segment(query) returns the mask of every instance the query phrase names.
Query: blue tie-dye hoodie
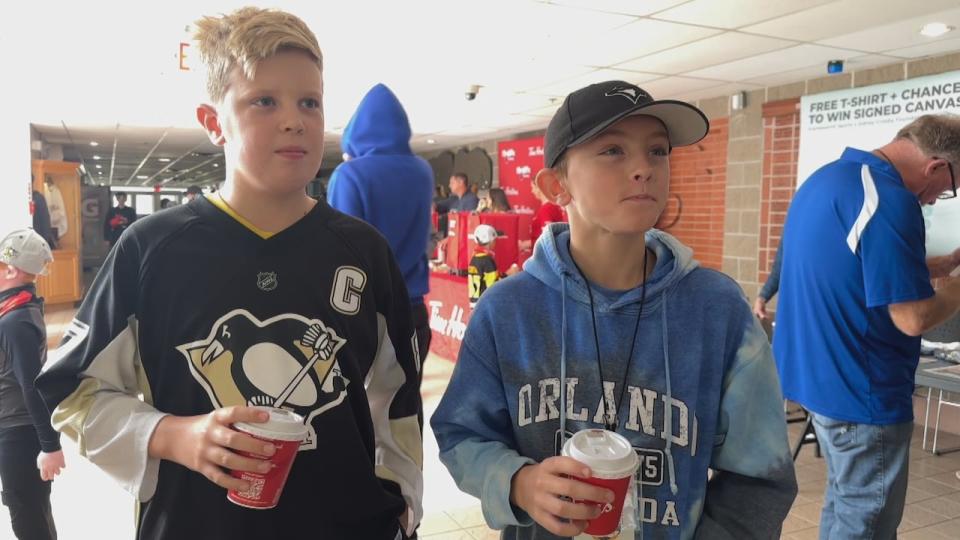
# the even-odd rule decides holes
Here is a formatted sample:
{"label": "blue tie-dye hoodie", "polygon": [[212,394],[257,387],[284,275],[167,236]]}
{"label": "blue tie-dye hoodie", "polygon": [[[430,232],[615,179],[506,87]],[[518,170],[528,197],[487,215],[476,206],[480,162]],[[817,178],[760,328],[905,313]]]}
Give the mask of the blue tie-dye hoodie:
{"label": "blue tie-dye hoodie", "polygon": [[[788,444],[781,392],[768,341],[737,284],[722,273],[699,267],[690,250],[667,233],[652,230],[646,234],[646,244],[656,255],[656,266],[647,284],[632,360],[627,362],[641,304],[642,287],[626,291],[605,290],[592,283],[604,378],[602,394],[610,409],[618,409],[619,433],[630,439],[639,455],[637,522],[644,523],[634,538],[701,538],[720,539],[777,538],[796,494],[796,481]],[[507,539],[555,539],[509,500],[511,478],[520,467],[556,455],[562,425],[567,433],[604,426],[604,412],[588,292],[569,254],[569,226],[554,223],[536,244],[535,253],[522,272],[491,287],[480,300],[467,329],[452,380],[431,422],[440,447],[440,456],[461,489],[480,498],[485,519]]]}

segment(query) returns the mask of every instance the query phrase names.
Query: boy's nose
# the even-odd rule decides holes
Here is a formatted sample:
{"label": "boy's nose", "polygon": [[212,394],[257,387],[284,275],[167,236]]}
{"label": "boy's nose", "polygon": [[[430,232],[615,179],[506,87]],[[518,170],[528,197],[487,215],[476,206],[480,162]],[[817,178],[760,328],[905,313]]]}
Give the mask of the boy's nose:
{"label": "boy's nose", "polygon": [[296,121],[287,121],[284,127],[284,131],[289,132],[303,133],[304,129],[303,123],[298,120]]}

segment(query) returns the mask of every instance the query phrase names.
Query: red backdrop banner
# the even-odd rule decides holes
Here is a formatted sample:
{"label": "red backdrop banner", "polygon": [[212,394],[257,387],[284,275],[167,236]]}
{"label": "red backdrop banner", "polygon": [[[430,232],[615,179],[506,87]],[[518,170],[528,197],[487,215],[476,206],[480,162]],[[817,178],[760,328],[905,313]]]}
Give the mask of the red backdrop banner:
{"label": "red backdrop banner", "polygon": [[432,273],[430,277],[430,291],[425,298],[432,335],[430,350],[439,356],[453,361],[457,359],[465,330],[471,315],[471,309],[469,305],[467,280],[463,277],[447,275],[440,273]]}
{"label": "red backdrop banner", "polygon": [[532,138],[498,142],[499,187],[504,190],[514,211],[521,214],[532,214],[538,209],[540,204],[533,195],[531,191],[531,183],[544,164],[543,150],[544,138],[541,136]]}

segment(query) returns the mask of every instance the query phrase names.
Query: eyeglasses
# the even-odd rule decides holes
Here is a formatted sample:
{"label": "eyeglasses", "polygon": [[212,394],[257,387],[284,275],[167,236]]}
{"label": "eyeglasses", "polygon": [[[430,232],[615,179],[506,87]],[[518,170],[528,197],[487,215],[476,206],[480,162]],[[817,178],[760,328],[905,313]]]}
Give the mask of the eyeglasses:
{"label": "eyeglasses", "polygon": [[946,161],[951,180],[951,191],[945,191],[936,197],[940,200],[952,199],[957,197],[957,185],[954,170],[950,161]]}

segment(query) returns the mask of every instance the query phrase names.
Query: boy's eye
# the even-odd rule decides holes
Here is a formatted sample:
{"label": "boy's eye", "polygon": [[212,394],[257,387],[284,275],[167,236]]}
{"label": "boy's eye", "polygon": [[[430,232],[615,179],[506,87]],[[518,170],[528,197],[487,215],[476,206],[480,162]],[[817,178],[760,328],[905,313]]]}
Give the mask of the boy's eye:
{"label": "boy's eye", "polygon": [[665,157],[669,155],[670,152],[668,148],[656,148],[651,150],[651,154],[655,156],[661,157]]}
{"label": "boy's eye", "polygon": [[618,146],[612,146],[601,151],[599,155],[619,155],[623,154],[623,150]]}
{"label": "boy's eye", "polygon": [[253,101],[253,104],[259,106],[272,106],[276,104],[275,100],[271,97],[265,97],[261,97],[257,98]]}
{"label": "boy's eye", "polygon": [[320,108],[321,105],[319,100],[312,98],[307,98],[301,101],[301,102],[304,107],[312,109]]}

